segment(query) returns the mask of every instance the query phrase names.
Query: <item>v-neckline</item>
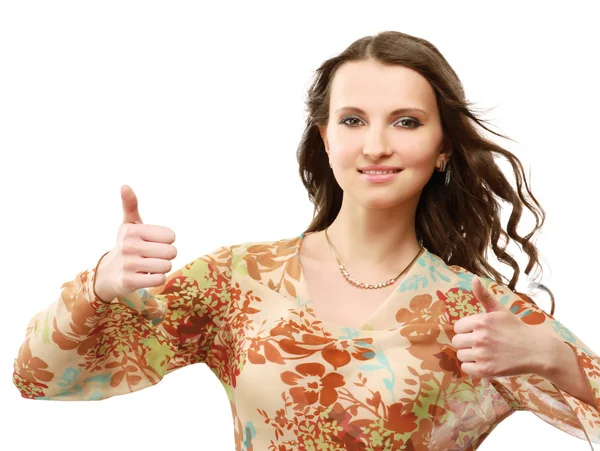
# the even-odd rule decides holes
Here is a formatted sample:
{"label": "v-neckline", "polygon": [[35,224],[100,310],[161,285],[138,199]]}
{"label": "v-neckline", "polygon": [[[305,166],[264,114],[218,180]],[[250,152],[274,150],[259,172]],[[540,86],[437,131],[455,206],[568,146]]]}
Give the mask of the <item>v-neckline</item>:
{"label": "v-neckline", "polygon": [[375,334],[379,332],[388,332],[396,329],[374,329],[368,324],[397,297],[402,288],[405,281],[413,276],[416,269],[422,266],[421,258],[429,251],[423,246],[419,255],[412,263],[396,283],[396,288],[384,299],[379,304],[360,325],[356,327],[334,323],[330,321],[325,321],[318,316],[313,308],[307,310],[306,305],[312,301],[302,264],[300,257],[300,249],[305,237],[306,236],[315,232],[301,233],[296,239],[296,244],[294,247],[294,255],[297,260],[300,275],[298,280],[299,288],[298,300],[305,313],[311,316],[325,327],[330,330],[334,329],[340,331],[359,331],[362,333]]}

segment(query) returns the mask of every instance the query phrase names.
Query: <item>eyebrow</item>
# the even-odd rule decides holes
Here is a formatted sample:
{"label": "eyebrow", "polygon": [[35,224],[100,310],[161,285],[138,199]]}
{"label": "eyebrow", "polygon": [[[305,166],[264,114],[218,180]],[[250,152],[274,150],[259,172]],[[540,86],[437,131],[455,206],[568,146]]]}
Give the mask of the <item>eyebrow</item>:
{"label": "eyebrow", "polygon": [[[422,113],[427,117],[427,113],[419,108],[398,108],[390,113],[390,116],[393,116],[399,114],[414,112],[418,111]],[[344,110],[361,114],[366,115],[366,113],[361,109],[357,107],[351,106],[345,106],[336,110],[335,113]]]}

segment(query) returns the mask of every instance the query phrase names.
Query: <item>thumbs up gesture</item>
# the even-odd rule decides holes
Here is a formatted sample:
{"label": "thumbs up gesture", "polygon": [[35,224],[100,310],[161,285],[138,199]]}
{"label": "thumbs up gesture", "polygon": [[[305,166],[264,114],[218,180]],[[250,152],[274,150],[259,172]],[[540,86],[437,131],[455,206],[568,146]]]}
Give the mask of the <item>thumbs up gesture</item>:
{"label": "thumbs up gesture", "polygon": [[163,226],[144,224],[138,210],[138,203],[136,195],[129,186],[125,185],[121,187],[121,194],[123,213],[123,221],[118,230],[116,246],[99,262],[95,277],[95,292],[102,301],[109,302],[116,298],[141,288],[160,286],[166,282],[166,275],[172,268],[171,260],[177,256],[177,250],[172,244],[175,240],[175,233],[170,229]]}
{"label": "thumbs up gesture", "polygon": [[543,370],[543,365],[553,353],[557,338],[543,328],[525,323],[506,306],[497,300],[481,283],[478,277],[474,276],[472,280],[472,293],[485,309],[484,313],[466,316],[455,322],[452,346],[457,348],[457,357],[462,363],[461,370],[469,375],[477,377],[496,377],[526,374],[540,374]]}

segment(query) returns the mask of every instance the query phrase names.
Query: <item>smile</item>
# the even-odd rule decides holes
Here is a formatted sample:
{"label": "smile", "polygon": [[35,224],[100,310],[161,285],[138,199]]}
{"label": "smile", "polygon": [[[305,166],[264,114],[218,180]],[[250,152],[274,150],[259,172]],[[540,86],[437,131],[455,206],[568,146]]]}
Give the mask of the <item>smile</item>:
{"label": "smile", "polygon": [[402,170],[400,169],[393,169],[389,170],[367,170],[363,171],[359,170],[359,172],[364,180],[369,183],[384,184],[393,180],[397,177]]}
{"label": "smile", "polygon": [[394,169],[396,170],[377,171],[363,171],[359,170],[360,173],[367,174],[377,175],[386,174],[390,174],[397,173],[401,171],[400,169]]}

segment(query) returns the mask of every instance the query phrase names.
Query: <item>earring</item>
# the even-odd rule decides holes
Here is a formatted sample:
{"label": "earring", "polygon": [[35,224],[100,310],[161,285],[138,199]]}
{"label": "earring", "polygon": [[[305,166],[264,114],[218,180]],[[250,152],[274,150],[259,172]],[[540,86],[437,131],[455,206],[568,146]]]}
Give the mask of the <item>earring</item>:
{"label": "earring", "polygon": [[449,167],[446,171],[446,166],[447,162],[446,160],[442,160],[442,161],[439,168],[438,169],[439,172],[446,172],[445,182],[444,185],[447,186],[448,186],[450,179],[450,169]]}
{"label": "earring", "polygon": [[330,159],[329,160],[329,165],[331,169],[332,167],[332,163]]}

